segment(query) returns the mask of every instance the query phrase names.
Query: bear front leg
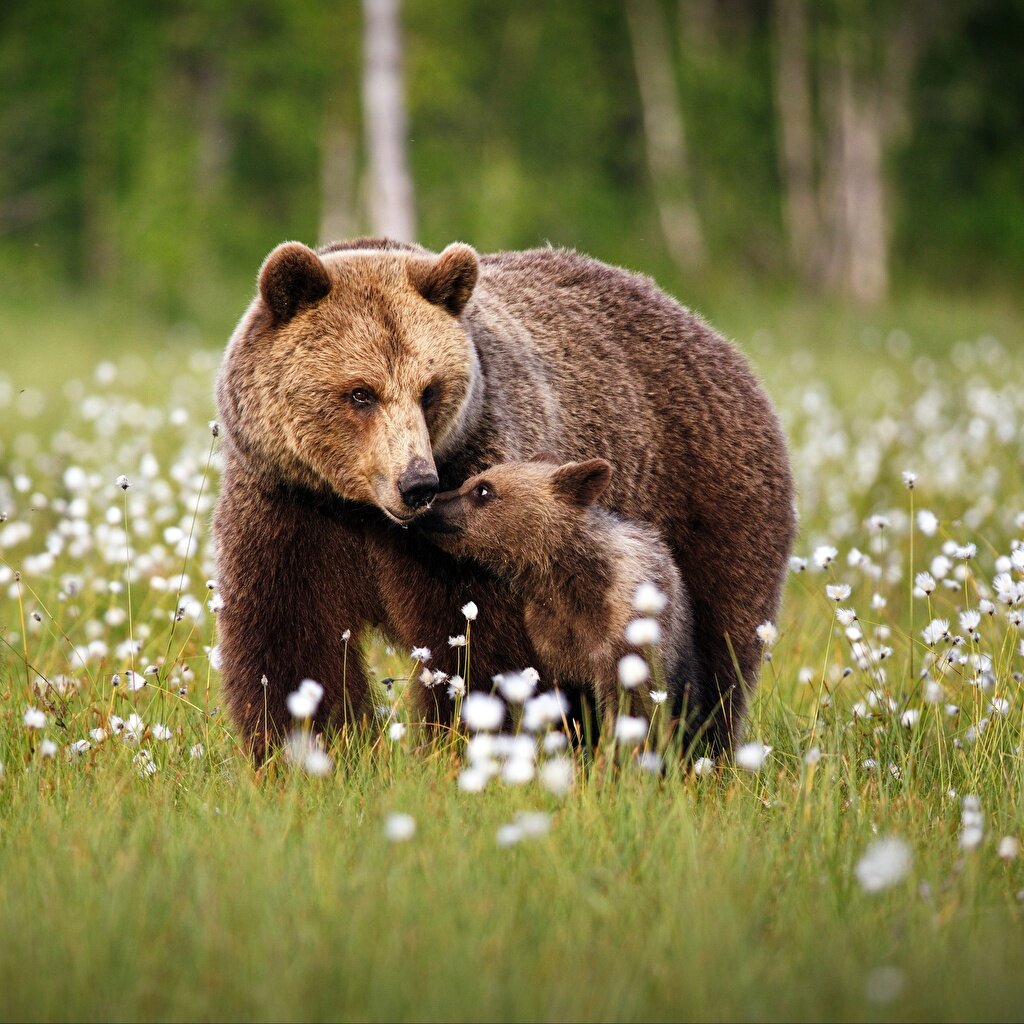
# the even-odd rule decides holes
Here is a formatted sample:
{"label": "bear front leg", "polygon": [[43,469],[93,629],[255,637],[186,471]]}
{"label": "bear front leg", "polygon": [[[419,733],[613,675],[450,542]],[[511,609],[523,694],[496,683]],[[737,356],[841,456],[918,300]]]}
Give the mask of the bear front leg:
{"label": "bear front leg", "polygon": [[364,628],[376,620],[373,586],[366,567],[365,546],[360,530],[305,495],[284,491],[265,492],[229,456],[214,520],[218,549],[218,585],[225,603],[217,619],[223,690],[228,708],[247,749],[258,762],[266,758],[269,747],[283,739],[293,725],[286,700],[305,678],[322,684],[324,693],[314,721],[314,729],[336,729],[369,713],[368,687],[357,642]]}

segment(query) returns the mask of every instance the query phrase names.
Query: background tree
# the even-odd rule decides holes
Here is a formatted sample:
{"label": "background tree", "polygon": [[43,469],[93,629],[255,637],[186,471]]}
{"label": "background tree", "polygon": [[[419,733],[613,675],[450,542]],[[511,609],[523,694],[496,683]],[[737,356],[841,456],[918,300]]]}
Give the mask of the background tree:
{"label": "background tree", "polygon": [[0,12],[0,294],[21,301],[58,285],[134,304],[151,315],[213,324],[217,333],[251,289],[253,266],[282,237],[319,241],[373,229],[439,246],[458,236],[487,249],[563,243],[654,273],[670,288],[800,286],[865,302],[882,301],[893,288],[1005,287],[1024,274],[1024,4],[1019,0],[955,0],[943,5],[856,0],[775,0],[771,6],[748,0],[529,0],[505,6],[469,0],[364,0],[364,4],[210,0],[139,6],[119,0],[7,0]]}

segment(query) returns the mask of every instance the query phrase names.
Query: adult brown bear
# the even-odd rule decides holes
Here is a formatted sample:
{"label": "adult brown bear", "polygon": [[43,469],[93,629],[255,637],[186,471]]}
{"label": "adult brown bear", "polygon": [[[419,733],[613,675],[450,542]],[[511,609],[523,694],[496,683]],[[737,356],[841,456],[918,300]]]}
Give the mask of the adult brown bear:
{"label": "adult brown bear", "polygon": [[[230,340],[217,385],[226,464],[215,519],[222,597],[219,640],[226,698],[234,719],[256,757],[289,726],[286,698],[304,677],[319,680],[325,691],[317,723],[327,726],[370,713],[368,687],[355,640],[367,626],[379,626],[399,644],[430,647],[435,668],[454,670],[448,637],[464,630],[460,607],[472,598],[480,609],[472,633],[472,685],[490,688],[493,673],[541,665],[527,638],[520,604],[488,570],[439,551],[414,525],[438,489],[452,489],[487,466],[550,452],[563,461],[605,457],[617,470],[602,503],[615,512],[656,525],[670,546],[690,591],[700,669],[695,677],[673,681],[676,704],[717,750],[732,742],[760,665],[756,625],[775,616],[794,531],[793,491],[785,442],[769,401],[739,351],[649,280],[567,250],[547,249],[483,256],[457,243],[440,253],[384,239],[361,239],[314,249],[288,242],[271,252],[260,271],[259,290]],[[444,692],[416,686],[420,712],[444,721],[453,709]]]}

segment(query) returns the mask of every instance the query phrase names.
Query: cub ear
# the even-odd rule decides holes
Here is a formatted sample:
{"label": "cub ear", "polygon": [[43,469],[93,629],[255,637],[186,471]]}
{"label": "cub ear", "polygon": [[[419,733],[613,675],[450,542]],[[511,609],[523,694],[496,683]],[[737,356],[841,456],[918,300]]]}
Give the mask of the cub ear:
{"label": "cub ear", "polygon": [[479,275],[479,261],[477,253],[471,246],[461,243],[452,243],[437,257],[413,257],[408,260],[408,276],[412,285],[427,301],[443,307],[453,316],[460,315],[470,299]]}
{"label": "cub ear", "polygon": [[329,293],[331,286],[329,274],[318,255],[305,245],[295,242],[287,242],[279,245],[270,253],[264,262],[259,275],[259,292],[277,321],[284,322],[289,320],[304,306],[316,304]]}
{"label": "cub ear", "polygon": [[613,468],[610,463],[602,459],[593,459],[584,462],[563,464],[554,474],[552,479],[556,493],[565,500],[582,508],[589,506],[604,492],[611,479]]}

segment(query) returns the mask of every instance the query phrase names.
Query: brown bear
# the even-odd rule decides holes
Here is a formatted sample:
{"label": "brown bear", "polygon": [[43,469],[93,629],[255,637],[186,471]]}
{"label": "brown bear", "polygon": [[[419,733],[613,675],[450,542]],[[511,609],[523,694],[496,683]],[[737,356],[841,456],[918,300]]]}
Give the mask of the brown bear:
{"label": "brown bear", "polygon": [[[324,686],[318,725],[335,725],[370,713],[369,691],[357,642],[367,626],[379,626],[398,643],[431,647],[438,669],[455,668],[448,638],[462,629],[460,606],[475,599],[471,684],[489,685],[492,675],[538,662],[525,626],[521,601],[483,565],[453,559],[413,527],[438,490],[452,490],[485,467],[551,450],[562,462],[602,456],[619,467],[604,500],[616,514],[655,526],[670,548],[690,591],[699,666],[696,678],[679,691],[713,748],[730,744],[761,666],[756,626],[776,614],[794,531],[793,489],[785,441],[769,401],[738,350],[645,278],[570,251],[547,249],[479,256],[467,245],[453,244],[437,255],[415,245],[363,238],[313,250],[297,243],[283,243],[268,256],[259,274],[258,291],[229,342],[216,389],[223,436],[224,473],[214,521],[223,607],[218,621],[223,680],[229,710],[256,757],[288,727],[287,695],[307,676]],[[446,719],[452,706],[422,694],[422,713]]]}
{"label": "brown bear", "polygon": [[[458,490],[438,495],[419,525],[439,547],[461,558],[470,557],[509,581],[522,602],[526,629],[547,678],[565,692],[582,687],[599,721],[604,722],[622,706],[649,717],[653,710],[645,663],[635,657],[637,648],[656,648],[659,674],[682,701],[694,668],[688,595],[669,548],[651,525],[623,519],[595,505],[612,478],[612,465],[603,459],[560,465],[543,457],[531,461],[500,464],[470,478]],[[648,637],[630,636],[633,624]],[[637,618],[638,609],[659,617]]]}

